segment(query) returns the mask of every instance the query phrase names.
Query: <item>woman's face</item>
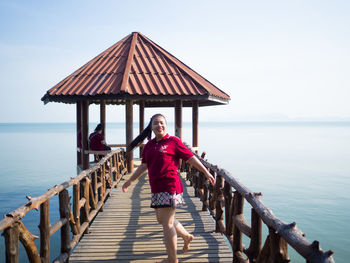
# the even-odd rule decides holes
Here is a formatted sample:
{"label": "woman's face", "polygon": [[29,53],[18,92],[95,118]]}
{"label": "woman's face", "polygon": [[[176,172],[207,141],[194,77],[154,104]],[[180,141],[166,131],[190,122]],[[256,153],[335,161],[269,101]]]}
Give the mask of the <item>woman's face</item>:
{"label": "woman's face", "polygon": [[158,116],[152,119],[152,130],[157,138],[160,139],[166,135],[166,130],[167,128],[165,118],[161,116]]}

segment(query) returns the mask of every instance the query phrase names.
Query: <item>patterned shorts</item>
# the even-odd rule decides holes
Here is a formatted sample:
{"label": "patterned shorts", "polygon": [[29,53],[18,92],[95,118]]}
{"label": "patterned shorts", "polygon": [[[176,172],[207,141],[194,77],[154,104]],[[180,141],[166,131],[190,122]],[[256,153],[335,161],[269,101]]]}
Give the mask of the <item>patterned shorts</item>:
{"label": "patterned shorts", "polygon": [[161,193],[152,194],[150,207],[153,208],[175,207],[181,206],[184,202],[183,196],[182,193],[178,194],[177,195],[175,191],[174,195],[167,192],[159,192]]}

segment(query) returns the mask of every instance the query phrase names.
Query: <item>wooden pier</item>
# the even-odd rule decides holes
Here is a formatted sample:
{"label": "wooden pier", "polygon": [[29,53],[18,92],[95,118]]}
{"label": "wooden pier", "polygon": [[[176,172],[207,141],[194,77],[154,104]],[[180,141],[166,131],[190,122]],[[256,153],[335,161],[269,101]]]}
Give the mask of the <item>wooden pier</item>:
{"label": "wooden pier", "polygon": [[[20,262],[20,253],[26,253],[29,261],[37,263],[63,262],[155,262],[167,257],[163,240],[162,228],[157,222],[154,211],[150,206],[150,188],[147,181],[148,177],[144,175],[130,187],[127,193],[121,193],[121,185],[130,174],[127,174],[125,152],[121,148],[108,154],[92,167],[83,171],[77,176],[59,185],[54,186],[41,196],[35,197],[26,196],[29,201],[24,205],[7,214],[0,223],[0,230],[5,240],[5,254],[6,262]],[[318,240],[311,242],[306,239],[304,234],[297,226],[295,222],[287,223],[279,219],[261,201],[261,193],[253,193],[228,172],[210,163],[198,156],[203,164],[216,178],[215,186],[211,185],[199,171],[185,163],[181,169],[184,188],[185,205],[177,210],[176,217],[195,238],[188,253],[180,254],[184,242],[178,237],[178,257],[180,262],[233,262],[246,263],[250,262],[263,263],[269,262],[282,263],[289,262],[288,247],[292,248],[310,263],[334,263],[332,250],[323,251]],[[41,211],[39,224],[40,236],[36,236],[29,231],[21,220],[32,209]],[[58,194],[60,219],[50,222],[50,199]],[[51,236],[59,230],[61,246],[51,250]],[[250,220],[246,220],[243,209],[244,202],[251,206]],[[263,225],[267,226],[269,231],[264,243],[261,230]],[[242,238],[243,234],[250,239],[249,246],[244,246]],[[19,242],[25,247],[25,252],[20,249]],[[34,241],[39,238],[39,242]]]}
{"label": "wooden pier", "polygon": [[[157,223],[153,207],[150,209],[150,189],[147,175],[143,175],[135,184],[130,187],[127,193],[123,193],[120,187],[113,191],[111,196],[104,205],[104,211],[99,213],[90,227],[90,232],[83,237],[70,256],[70,262],[152,262],[159,261],[167,257],[163,237],[161,225]],[[189,232],[193,233],[195,237],[188,252],[181,254],[183,243],[181,237],[178,237],[178,257],[181,262],[232,262],[232,251],[228,242],[225,241],[223,235],[219,233],[215,233],[215,222],[211,216],[207,211],[202,211],[202,205],[199,199],[194,196],[193,188],[183,181],[185,191],[184,193],[185,205],[177,209],[176,217],[184,226]]]}

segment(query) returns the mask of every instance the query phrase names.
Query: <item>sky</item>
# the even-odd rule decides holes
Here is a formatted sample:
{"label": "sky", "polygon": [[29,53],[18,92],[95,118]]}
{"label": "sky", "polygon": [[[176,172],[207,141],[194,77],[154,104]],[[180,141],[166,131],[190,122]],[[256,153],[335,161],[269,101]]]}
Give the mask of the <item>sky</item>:
{"label": "sky", "polygon": [[[201,121],[329,119],[336,120],[350,120],[350,1],[295,0],[291,1],[233,1],[182,0],[172,1],[118,1],[92,0],[58,1],[35,1],[1,0],[0,5],[0,122],[75,122],[75,106],[61,103],[49,103],[44,105],[41,98],[48,90],[68,75],[131,32],[137,31],[142,33],[203,76],[231,97],[230,105],[200,108],[199,117]],[[107,106],[107,121],[124,121],[124,106]],[[98,107],[92,106],[90,110],[90,121],[98,121]],[[173,117],[173,109],[146,109],[146,115],[154,111],[165,113]],[[183,121],[190,120],[191,110],[184,109]],[[135,106],[135,119],[138,110]]]}

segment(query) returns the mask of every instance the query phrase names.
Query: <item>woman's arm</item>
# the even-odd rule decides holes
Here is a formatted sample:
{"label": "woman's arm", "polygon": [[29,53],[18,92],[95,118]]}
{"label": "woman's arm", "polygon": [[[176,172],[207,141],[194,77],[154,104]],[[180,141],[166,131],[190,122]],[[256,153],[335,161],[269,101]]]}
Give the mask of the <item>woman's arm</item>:
{"label": "woman's arm", "polygon": [[188,163],[193,166],[205,175],[206,177],[210,182],[213,186],[215,183],[215,178],[210,174],[206,168],[199,160],[196,156],[194,156],[187,160],[187,164]]}
{"label": "woman's arm", "polygon": [[132,183],[134,181],[140,177],[147,169],[147,164],[145,163],[141,163],[141,164],[136,170],[130,178],[123,184],[122,188],[123,192],[126,192],[128,188]]}

